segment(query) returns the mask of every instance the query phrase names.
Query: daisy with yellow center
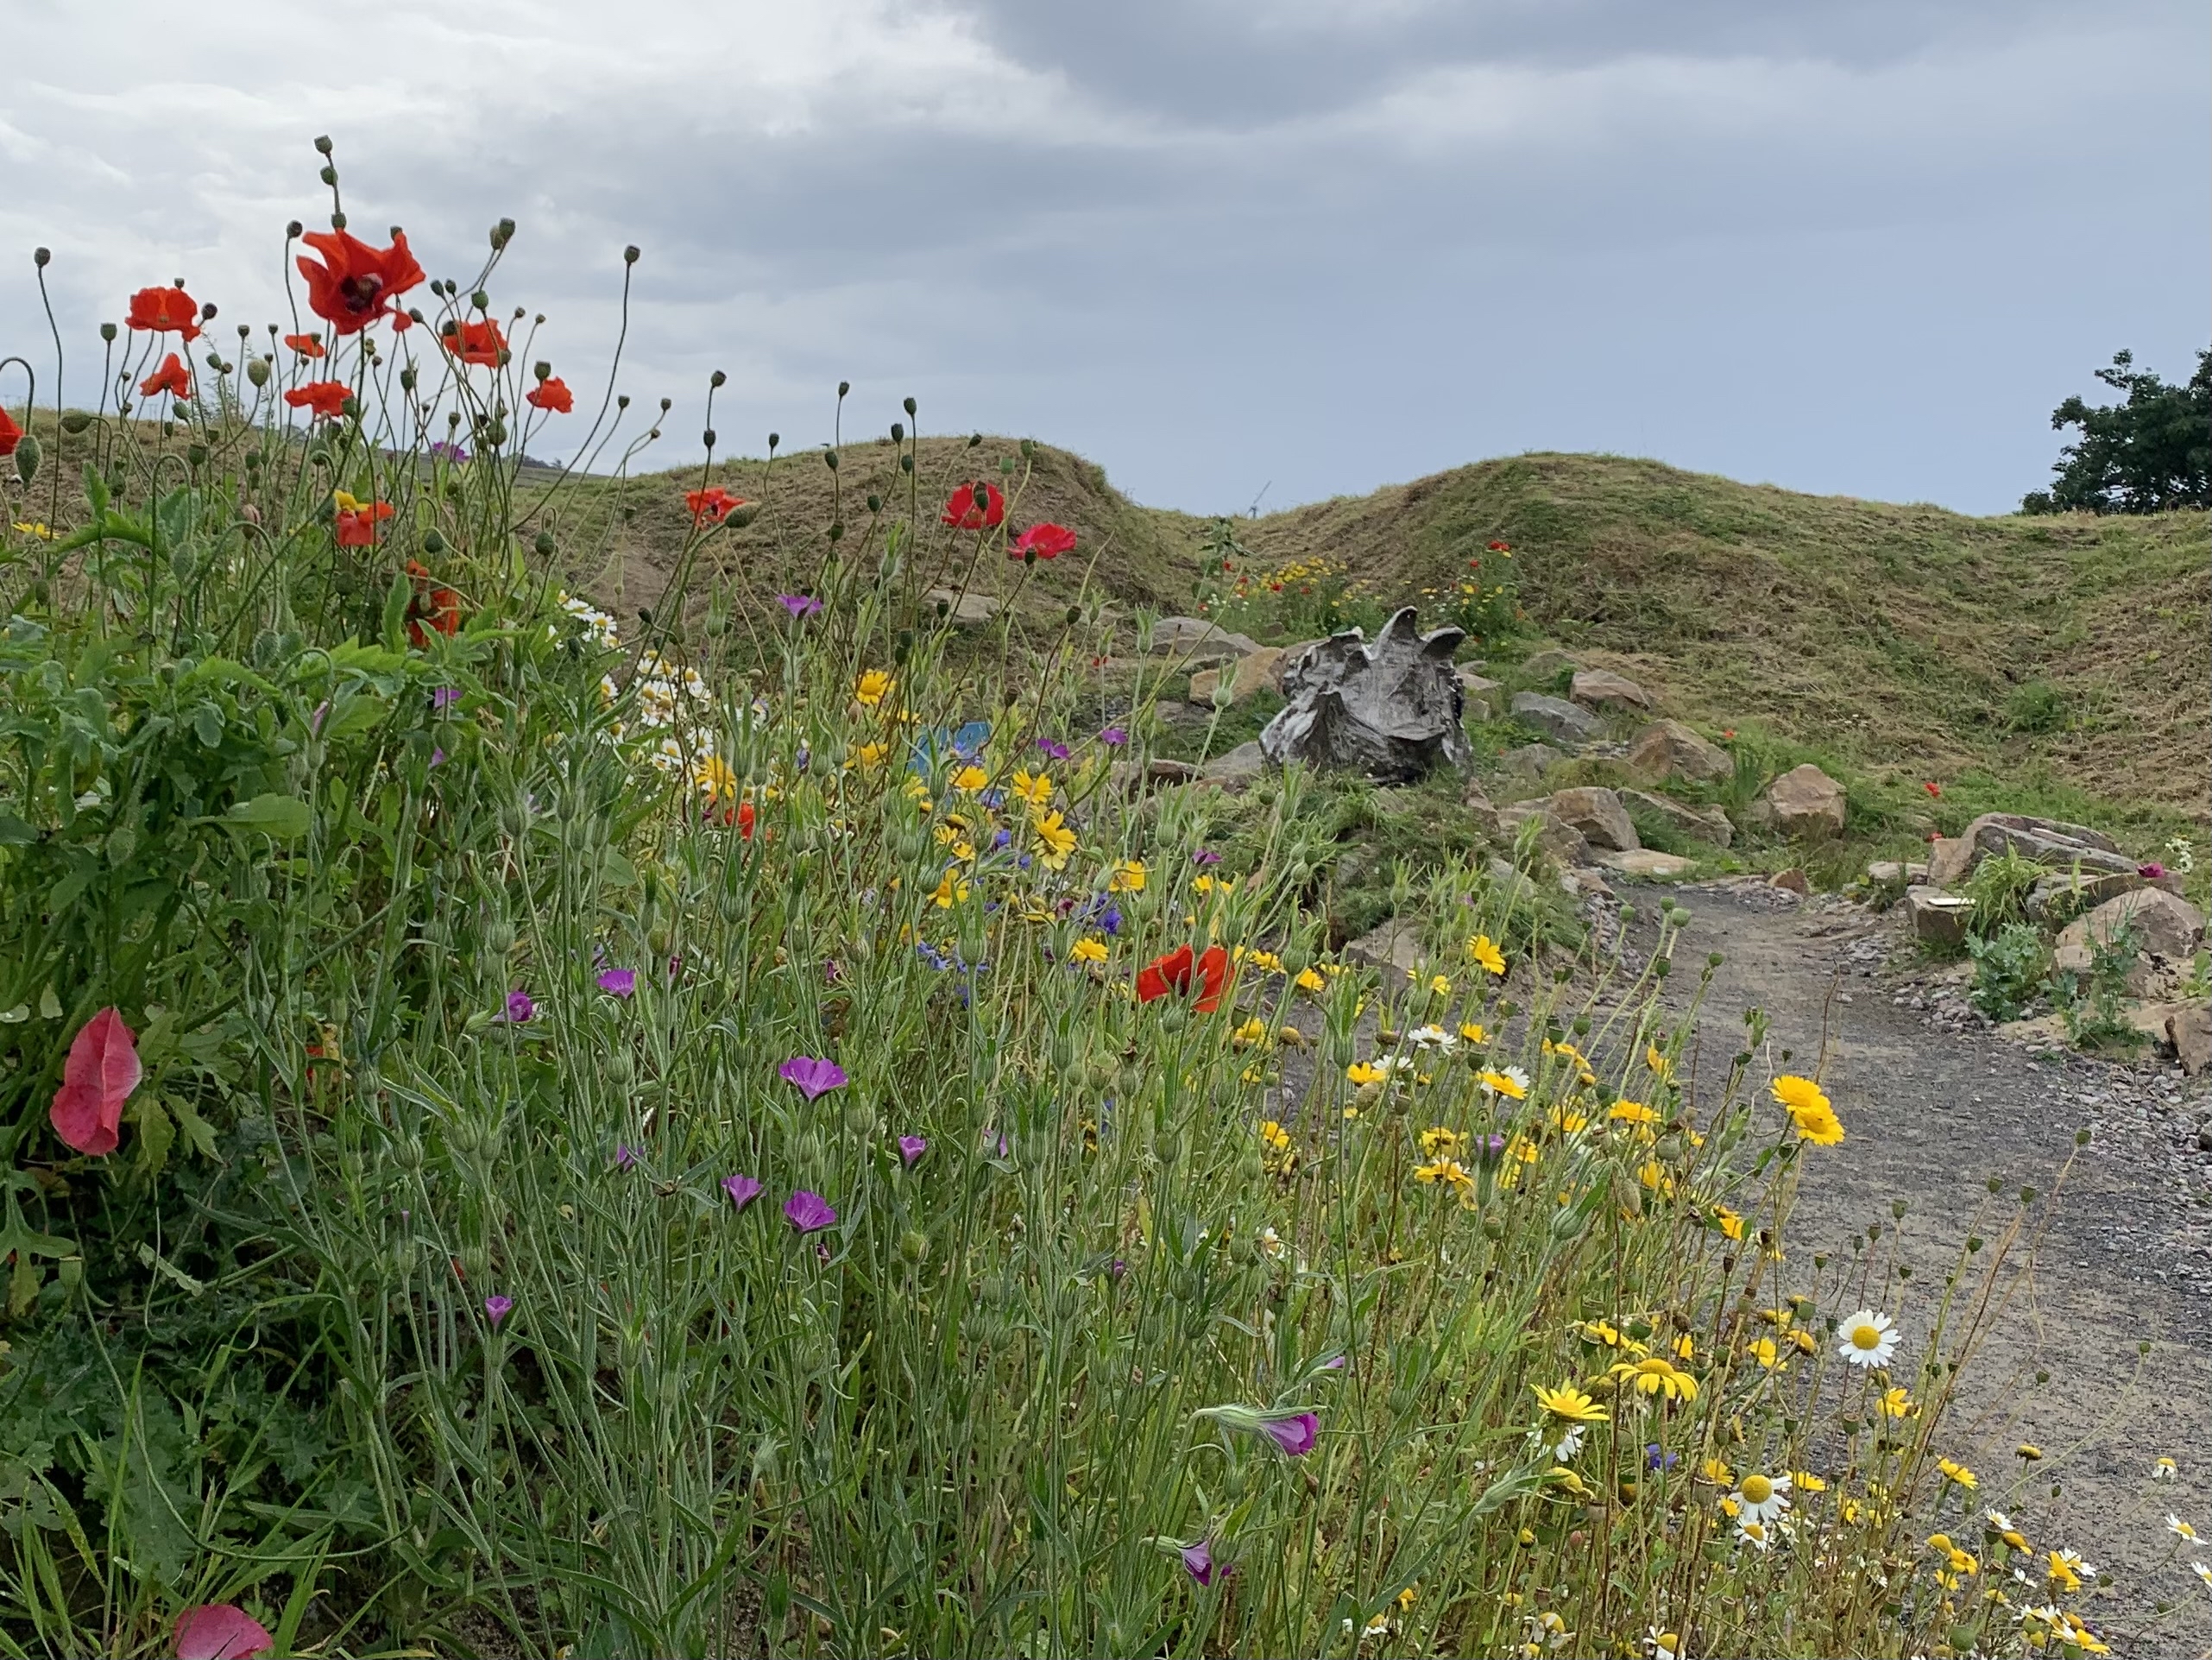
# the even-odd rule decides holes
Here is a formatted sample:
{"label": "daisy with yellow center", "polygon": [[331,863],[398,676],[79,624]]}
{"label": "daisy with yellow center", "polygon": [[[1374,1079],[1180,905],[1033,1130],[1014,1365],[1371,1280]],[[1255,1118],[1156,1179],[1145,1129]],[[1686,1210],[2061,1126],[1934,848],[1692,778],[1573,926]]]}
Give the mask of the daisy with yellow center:
{"label": "daisy with yellow center", "polygon": [[1660,1114],[1645,1103],[1624,1098],[1615,1102],[1608,1111],[1608,1120],[1641,1127],[1654,1126],[1661,1121]]}
{"label": "daisy with yellow center", "polygon": [[1231,1034],[1232,1043],[1240,1047],[1246,1047],[1264,1044],[1268,1037],[1268,1029],[1264,1022],[1257,1017],[1251,1017],[1235,1028]]}
{"label": "daisy with yellow center", "polygon": [[1829,1484],[1822,1478],[1810,1472],[1798,1471],[1792,1473],[1792,1480],[1794,1488],[1801,1493],[1817,1494],[1826,1490]]}
{"label": "daisy with yellow center", "polygon": [[1071,959],[1079,963],[1103,963],[1108,959],[1108,949],[1102,937],[1093,936],[1077,940],[1071,950]]}
{"label": "daisy with yellow center", "polygon": [[1644,1057],[1647,1066],[1661,1083],[1671,1081],[1674,1064],[1653,1045],[1648,1044]]}
{"label": "daisy with yellow center", "polygon": [[1295,977],[1294,983],[1297,989],[1311,994],[1317,994],[1325,989],[1327,982],[1320,974],[1310,967],[1301,971]]}
{"label": "daisy with yellow center", "polygon": [[2048,1581],[2059,1589],[2069,1594],[2080,1591],[2084,1575],[2094,1573],[2076,1551],[2069,1550],[2050,1550],[2046,1555]]}
{"label": "daisy with yellow center", "polygon": [[1415,1180],[1425,1184],[1446,1184],[1463,1196],[1472,1192],[1474,1187],[1473,1177],[1454,1159],[1440,1158],[1429,1163],[1417,1167],[1413,1173]]}
{"label": "daisy with yellow center", "polygon": [[1287,1149],[1290,1144],[1289,1134],[1278,1121],[1270,1120],[1262,1121],[1258,1127],[1258,1133],[1264,1146],[1272,1151],[1278,1152]]}
{"label": "daisy with yellow center", "polygon": [[1780,1350],[1773,1339],[1761,1337],[1750,1343],[1748,1353],[1764,1370],[1774,1370],[1779,1362]]}
{"label": "daisy with yellow center", "polygon": [[1858,1310],[1838,1325],[1839,1353],[1845,1361],[1865,1369],[1887,1367],[1900,1339],[1891,1320],[1886,1315],[1869,1310]]}
{"label": "daisy with yellow center", "polygon": [[1516,1101],[1526,1099],[1529,1082],[1527,1075],[1516,1067],[1508,1067],[1502,1070],[1485,1070],[1478,1075],[1478,1081],[1484,1089],[1494,1094]]}
{"label": "daisy with yellow center", "polygon": [[1742,1215],[1724,1205],[1715,1206],[1713,1219],[1725,1236],[1733,1240],[1740,1241],[1745,1237],[1745,1226]]}
{"label": "daisy with yellow center", "polygon": [[870,670],[862,673],[855,684],[854,700],[864,707],[873,708],[881,704],[895,685],[895,680],[886,672],[880,670]]}
{"label": "daisy with yellow center", "polygon": [[1604,1422],[1608,1416],[1607,1411],[1571,1382],[1565,1382],[1554,1388],[1547,1389],[1541,1385],[1530,1385],[1543,1411],[1553,1417],[1569,1423],[1592,1423]]}
{"label": "daisy with yellow center", "polygon": [[1347,1066],[1345,1075],[1348,1081],[1358,1087],[1380,1083],[1389,1076],[1388,1070],[1368,1063],[1356,1062]]}
{"label": "daisy with yellow center", "polygon": [[1742,1478],[1731,1497],[1737,1502],[1741,1519],[1751,1522],[1766,1522],[1778,1518],[1790,1508],[1788,1495],[1793,1482],[1787,1474],[1771,1475],[1762,1472],[1748,1472]]}
{"label": "daisy with yellow center", "polygon": [[1967,1491],[1975,1490],[1978,1485],[1977,1478],[1970,1468],[1949,1458],[1938,1458],[1938,1471],[1945,1480]]}
{"label": "daisy with yellow center", "polygon": [[[1127,860],[1120,862],[1109,875],[1107,886],[1111,893],[1133,893],[1144,891],[1148,874],[1146,867],[1142,860]],[[1049,793],[1049,780],[1040,780],[1037,781],[1043,785]],[[1201,892],[1208,891],[1201,887]]]}
{"label": "daisy with yellow center", "polygon": [[1076,839],[1074,830],[1068,826],[1057,811],[1045,812],[1034,824],[1039,861],[1049,869],[1057,871],[1064,868],[1075,846]]}
{"label": "daisy with yellow center", "polygon": [[1009,787],[1010,797],[1033,809],[1041,809],[1049,805],[1053,792],[1052,782],[1047,775],[1032,774],[1025,769],[1019,769],[1014,773]]}
{"label": "daisy with yellow center", "polygon": [[1698,1387],[1695,1379],[1661,1356],[1648,1356],[1635,1361],[1621,1363],[1612,1369],[1612,1375],[1642,1396],[1687,1402],[1696,1400]]}
{"label": "daisy with yellow center", "polygon": [[982,768],[971,763],[961,767],[954,773],[950,781],[952,789],[973,794],[983,790],[989,783],[989,774]]}
{"label": "daisy with yellow center", "polygon": [[1827,1096],[1815,1081],[1792,1074],[1775,1077],[1770,1087],[1774,1098],[1788,1113],[1799,1139],[1814,1145],[1825,1146],[1837,1145],[1844,1139],[1844,1131]]}
{"label": "daisy with yellow center", "polygon": [[2168,1530],[2182,1540],[2196,1543],[2200,1537],[2197,1531],[2190,1524],[2173,1514],[2170,1513],[2166,1519]]}
{"label": "daisy with yellow center", "polygon": [[1894,1420],[1902,1420],[1916,1416],[1919,1409],[1905,1387],[1899,1386],[1887,1389],[1877,1404],[1883,1416]]}
{"label": "daisy with yellow center", "polygon": [[1506,972],[1506,962],[1497,945],[1485,934],[1478,934],[1467,944],[1468,956],[1480,968],[1495,976],[1503,976]]}
{"label": "daisy with yellow center", "polygon": [[2007,1514],[1995,1509],[1989,1509],[1985,1512],[1985,1524],[1989,1532],[2013,1550],[2025,1554],[2031,1549],[2029,1543]]}
{"label": "daisy with yellow center", "polygon": [[1480,1045],[1488,1043],[1490,1035],[1485,1028],[1478,1022],[1469,1021],[1462,1023],[1458,1034],[1463,1040],[1471,1045]]}
{"label": "daisy with yellow center", "polygon": [[1554,1103],[1548,1114],[1548,1120],[1553,1127],[1566,1135],[1577,1134],[1588,1126],[1588,1118],[1566,1102]]}
{"label": "daisy with yellow center", "polygon": [[1430,1158],[1459,1156],[1467,1144],[1464,1133],[1437,1125],[1422,1131],[1419,1137],[1419,1145],[1424,1155]]}

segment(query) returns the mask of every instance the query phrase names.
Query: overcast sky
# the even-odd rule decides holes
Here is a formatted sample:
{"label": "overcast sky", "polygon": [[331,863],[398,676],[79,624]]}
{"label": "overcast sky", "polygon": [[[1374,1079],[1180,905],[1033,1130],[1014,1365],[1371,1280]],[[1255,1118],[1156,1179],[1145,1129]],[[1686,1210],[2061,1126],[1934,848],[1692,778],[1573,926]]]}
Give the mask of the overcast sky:
{"label": "overcast sky", "polygon": [[8,0],[0,26],[0,349],[50,363],[28,255],[43,243],[65,337],[82,357],[133,287],[182,275],[230,322],[280,316],[282,224],[327,216],[311,139],[332,135],[355,229],[402,224],[432,275],[471,275],[496,218],[520,223],[498,297],[550,314],[540,347],[582,392],[607,359],[625,243],[644,247],[624,390],[677,401],[664,461],[694,456],[707,373],[729,372],[715,420],[726,447],[826,439],[836,381],[852,381],[847,434],[879,432],[914,394],[925,428],[1027,434],[1082,451],[1140,501],[1203,511],[1284,506],[1527,449],[1608,450],[1795,488],[2001,512],[2045,481],[2057,444],[2047,414],[2119,347],[2178,377],[2212,335],[2212,9],[2197,0],[497,0],[310,8],[274,1]]}

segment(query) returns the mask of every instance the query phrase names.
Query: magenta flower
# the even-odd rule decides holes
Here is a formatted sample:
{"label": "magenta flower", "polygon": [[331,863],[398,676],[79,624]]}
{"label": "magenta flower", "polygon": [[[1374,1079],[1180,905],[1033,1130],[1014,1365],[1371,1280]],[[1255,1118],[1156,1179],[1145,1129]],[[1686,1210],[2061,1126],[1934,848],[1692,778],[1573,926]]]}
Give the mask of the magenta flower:
{"label": "magenta flower", "polygon": [[803,1235],[834,1226],[838,1220],[835,1210],[819,1195],[805,1190],[799,1190],[793,1193],[784,1207],[785,1215],[796,1231]]}
{"label": "magenta flower", "polygon": [[1127,1271],[1127,1265],[1125,1259],[1114,1258],[1110,1264],[1108,1270],[1109,1277],[1118,1283],[1125,1277]]}
{"label": "magenta flower", "polygon": [[1128,735],[1124,728],[1112,726],[1101,730],[1098,735],[1100,742],[1109,747],[1119,747],[1128,742]]}
{"label": "magenta flower", "polygon": [[736,1210],[741,1212],[763,1191],[763,1184],[757,1179],[746,1174],[733,1174],[722,1178],[721,1186],[732,1201]]}
{"label": "magenta flower", "polygon": [[634,970],[625,969],[610,969],[597,975],[596,982],[602,990],[619,998],[627,999],[633,995],[636,978]]}
{"label": "magenta flower", "polygon": [[444,764],[447,757],[442,747],[434,746],[429,761],[430,767],[434,768]]}
{"label": "magenta flower", "polygon": [[922,1156],[929,1146],[926,1139],[917,1135],[908,1134],[898,1138],[897,1146],[903,1165],[910,1169]]}
{"label": "magenta flower", "polygon": [[640,1159],[639,1151],[625,1144],[618,1144],[614,1157],[614,1162],[617,1167],[626,1171],[634,1169]]}
{"label": "magenta flower", "polygon": [[534,1002],[526,992],[518,988],[511,991],[507,997],[502,1013],[495,1018],[500,1023],[518,1024],[528,1022],[534,1018],[535,1009]]}
{"label": "magenta flower", "polygon": [[514,1307],[513,1300],[505,1295],[493,1294],[484,1298],[483,1308],[493,1328],[495,1331]]}
{"label": "magenta flower", "polygon": [[2144,879],[2154,881],[2164,878],[2166,874],[2165,867],[2157,862],[2149,862],[2138,865],[2138,874]]}
{"label": "magenta flower", "polygon": [[1286,1416],[1272,1415],[1263,1417],[1260,1426],[1288,1456],[1300,1456],[1310,1451],[1317,1441],[1318,1415],[1309,1411]]}
{"label": "magenta flower", "polygon": [[461,700],[463,695],[460,688],[442,686],[432,689],[432,705],[434,710],[442,710]]}
{"label": "magenta flower", "polygon": [[786,594],[777,596],[778,600],[785,609],[794,622],[823,610],[822,601],[810,596]]}
{"label": "magenta flower", "polygon": [[795,1086],[808,1101],[814,1101],[825,1093],[844,1086],[848,1081],[847,1074],[836,1064],[825,1058],[800,1056],[787,1059],[778,1069],[779,1076]]}
{"label": "magenta flower", "polygon": [[186,1610],[178,1619],[173,1635],[174,1651],[180,1660],[251,1660],[272,1652],[276,1639],[264,1627],[234,1605],[199,1605]]}
{"label": "magenta flower", "polygon": [[1049,738],[1040,737],[1037,742],[1037,747],[1049,759],[1058,761],[1066,761],[1071,758],[1071,752],[1067,745]]}
{"label": "magenta flower", "polygon": [[1209,1540],[1203,1540],[1182,1549],[1180,1553],[1184,1565],[1194,1581],[1201,1587],[1211,1586],[1214,1568]]}
{"label": "magenta flower", "polygon": [[1216,851],[1202,848],[1194,851],[1192,856],[1194,863],[1202,867],[1209,867],[1220,863],[1221,855]]}

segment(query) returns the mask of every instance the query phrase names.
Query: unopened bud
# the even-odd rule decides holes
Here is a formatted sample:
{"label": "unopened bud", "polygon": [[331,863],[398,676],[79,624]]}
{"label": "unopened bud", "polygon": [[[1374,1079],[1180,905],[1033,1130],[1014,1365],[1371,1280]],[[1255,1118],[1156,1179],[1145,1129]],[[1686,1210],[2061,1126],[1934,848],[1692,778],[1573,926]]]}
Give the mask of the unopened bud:
{"label": "unopened bud", "polygon": [[337,182],[337,173],[334,167],[327,165],[319,170],[319,179],[326,186],[335,186]]}
{"label": "unopened bud", "polygon": [[294,219],[287,223],[286,234],[287,240],[298,239],[304,233],[304,225],[300,221]]}
{"label": "unopened bud", "polygon": [[502,218],[492,229],[490,235],[490,244],[495,249],[503,249],[514,235],[516,229],[515,222],[510,218]]}
{"label": "unopened bud", "polygon": [[103,322],[99,327],[99,333],[104,342],[112,344],[117,338],[117,325],[111,322]]}
{"label": "unopened bud", "polygon": [[917,413],[917,401],[910,395],[903,401],[903,407],[906,414],[911,418],[914,417]]}
{"label": "unopened bud", "polygon": [[767,443],[769,450],[772,452],[778,446],[780,441],[779,434],[772,431],[767,436]]}
{"label": "unopened bud", "polygon": [[34,265],[41,269],[50,263],[52,256],[49,249],[42,246],[34,249]]}
{"label": "unopened bud", "polygon": [[14,452],[15,469],[20,483],[27,488],[35,481],[41,462],[41,451],[39,441],[34,434],[23,433],[19,439]]}
{"label": "unopened bud", "polygon": [[347,216],[341,211],[334,211],[330,216],[330,222],[333,230],[343,230],[347,227]]}
{"label": "unopened bud", "polygon": [[641,250],[637,245],[632,244],[625,248],[623,256],[625,265],[634,265],[641,256]]}
{"label": "unopened bud", "polygon": [[319,136],[313,140],[313,147],[320,154],[328,158],[333,152],[333,141],[327,136]]}
{"label": "unopened bud", "polygon": [[903,441],[904,435],[904,423],[894,421],[890,427],[890,435],[894,444]]}
{"label": "unopened bud", "polygon": [[72,410],[64,414],[60,423],[63,431],[72,435],[83,432],[91,424],[92,418],[87,412]]}
{"label": "unopened bud", "polygon": [[849,381],[841,381],[838,385],[837,394],[841,399],[848,394],[850,388]]}
{"label": "unopened bud", "polygon": [[710,449],[714,447],[716,442],[716,433],[715,429],[708,428],[703,432],[703,442],[705,446]]}
{"label": "unopened bud", "polygon": [[824,450],[823,456],[826,466],[833,472],[837,470],[839,464],[838,456],[835,450]]}

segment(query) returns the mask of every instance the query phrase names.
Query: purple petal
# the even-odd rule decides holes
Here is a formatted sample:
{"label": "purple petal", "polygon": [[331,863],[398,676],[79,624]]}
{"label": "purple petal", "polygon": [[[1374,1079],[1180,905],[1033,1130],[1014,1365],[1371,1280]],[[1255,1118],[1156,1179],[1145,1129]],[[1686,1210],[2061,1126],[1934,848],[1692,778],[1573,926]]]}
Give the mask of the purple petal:
{"label": "purple petal", "polygon": [[732,1201],[736,1210],[741,1212],[763,1191],[763,1184],[754,1177],[743,1174],[733,1174],[722,1178],[721,1186]]}
{"label": "purple petal", "polygon": [[816,614],[823,609],[822,601],[810,596],[786,594],[777,596],[778,603],[782,604],[794,621]]}
{"label": "purple petal", "polygon": [[1192,856],[1194,862],[1201,866],[1218,865],[1220,862],[1221,856],[1218,852],[1206,849],[1201,849],[1194,851]]}
{"label": "purple petal", "polygon": [[485,1297],[483,1305],[487,1316],[495,1330],[514,1307],[513,1299],[499,1293]]}
{"label": "purple petal", "polygon": [[1184,1565],[1194,1581],[1202,1587],[1210,1585],[1213,1574],[1213,1564],[1209,1541],[1202,1540],[1196,1543],[1183,1548],[1180,1553]]}
{"label": "purple petal", "polygon": [[910,1168],[922,1157],[928,1146],[927,1139],[917,1135],[908,1134],[898,1138],[897,1146],[904,1165]]}
{"label": "purple petal", "polygon": [[526,992],[516,988],[507,994],[502,1014],[498,1018],[505,1023],[515,1024],[525,1023],[534,1018],[535,1009],[534,1002]]}
{"label": "purple petal", "polygon": [[627,969],[610,969],[598,975],[596,982],[602,990],[620,998],[629,998],[633,994],[635,988],[635,971]]}
{"label": "purple petal", "polygon": [[1072,753],[1065,744],[1049,738],[1038,738],[1036,746],[1049,758],[1055,761],[1064,761],[1069,760]]}
{"label": "purple petal", "polygon": [[1270,1417],[1263,1421],[1262,1427],[1287,1455],[1300,1456],[1312,1450],[1317,1437],[1318,1418],[1315,1413],[1305,1412],[1289,1416]]}
{"label": "purple petal", "polygon": [[792,1193],[784,1207],[785,1215],[793,1228],[802,1235],[834,1226],[837,1221],[837,1214],[822,1196],[804,1189]]}
{"label": "purple petal", "polygon": [[1116,726],[1103,729],[1098,735],[1100,742],[1110,747],[1118,747],[1128,742],[1128,735],[1125,729]]}
{"label": "purple petal", "polygon": [[447,757],[442,747],[434,746],[428,765],[433,768],[444,764]]}
{"label": "purple petal", "polygon": [[619,1168],[626,1171],[633,1169],[639,1161],[638,1151],[625,1144],[618,1145],[614,1157],[614,1162]]}
{"label": "purple petal", "polygon": [[463,693],[460,688],[442,686],[432,689],[432,704],[433,710],[441,710],[461,700]]}
{"label": "purple petal", "polygon": [[800,1056],[787,1059],[778,1069],[779,1076],[799,1089],[803,1095],[810,1101],[829,1091],[844,1086],[848,1081],[847,1074],[836,1064],[825,1058]]}

